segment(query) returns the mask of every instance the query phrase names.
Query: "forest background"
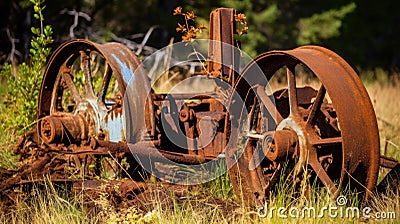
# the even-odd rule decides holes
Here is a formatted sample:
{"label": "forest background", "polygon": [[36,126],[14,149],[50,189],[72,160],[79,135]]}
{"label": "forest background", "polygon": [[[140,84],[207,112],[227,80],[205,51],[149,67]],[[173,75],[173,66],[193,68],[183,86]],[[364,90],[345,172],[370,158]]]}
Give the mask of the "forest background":
{"label": "forest background", "polygon": [[[287,49],[306,44],[316,44],[330,48],[345,58],[352,66],[364,71],[380,69],[386,71],[389,76],[399,73],[400,61],[400,15],[397,11],[400,7],[400,1],[347,0],[324,1],[312,0],[245,0],[241,1],[215,0],[206,1],[160,0],[65,0],[61,1],[46,1],[44,13],[46,19],[45,23],[51,25],[54,31],[51,48],[55,49],[60,43],[73,38],[87,38],[97,42],[115,41],[117,37],[135,41],[140,43],[143,36],[151,27],[155,28],[146,44],[157,49],[166,46],[173,36],[175,41],[180,41],[180,34],[174,31],[179,19],[171,14],[175,6],[183,6],[185,11],[194,11],[197,16],[197,22],[208,26],[209,13],[214,9],[220,7],[231,7],[246,15],[249,27],[248,34],[241,38],[243,48],[251,57],[272,49]],[[3,11],[0,15],[0,67],[6,62],[17,64],[28,60],[30,41],[32,33],[30,27],[34,27],[38,21],[33,18],[34,13],[29,0],[0,0],[0,7]],[[382,78],[373,73],[371,79]],[[207,31],[202,37],[207,38]]]}

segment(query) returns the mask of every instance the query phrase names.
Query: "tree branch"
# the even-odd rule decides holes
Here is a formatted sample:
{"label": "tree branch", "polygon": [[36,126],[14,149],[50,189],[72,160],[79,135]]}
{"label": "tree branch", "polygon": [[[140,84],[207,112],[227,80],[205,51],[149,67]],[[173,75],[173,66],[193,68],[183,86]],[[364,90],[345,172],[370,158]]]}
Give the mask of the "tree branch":
{"label": "tree branch", "polygon": [[66,14],[74,16],[74,22],[70,27],[69,32],[69,36],[71,39],[75,39],[74,29],[78,26],[79,22],[79,17],[81,17],[87,20],[87,21],[91,21],[91,17],[87,14],[83,12],[79,12],[74,9],[73,10],[69,10],[65,8],[59,13],[62,14]]}

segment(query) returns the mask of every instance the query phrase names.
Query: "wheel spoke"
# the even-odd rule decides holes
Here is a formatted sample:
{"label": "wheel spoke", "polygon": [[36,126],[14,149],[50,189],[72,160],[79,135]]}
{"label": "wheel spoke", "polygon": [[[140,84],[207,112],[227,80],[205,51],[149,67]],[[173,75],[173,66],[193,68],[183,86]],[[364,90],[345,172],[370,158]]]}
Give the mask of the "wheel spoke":
{"label": "wheel spoke", "polygon": [[88,53],[84,51],[80,51],[81,57],[81,68],[84,74],[85,79],[85,83],[86,97],[90,98],[94,98],[95,96],[92,84],[92,77],[90,67],[90,57]]}
{"label": "wheel spoke", "polygon": [[[245,169],[245,175],[251,179],[253,191],[258,192],[260,193],[258,194],[262,194],[264,187],[266,187],[264,182],[260,181],[262,176],[258,176],[262,174],[256,171],[259,171],[259,166],[257,159],[261,159],[256,156],[257,158],[254,157],[257,152],[256,151],[256,141],[252,139],[248,139],[243,154],[244,157],[247,162],[247,169]],[[264,195],[258,195],[262,198],[263,198]]]}
{"label": "wheel spoke", "polygon": [[73,99],[75,102],[79,102],[81,99],[81,98],[72,79],[71,74],[71,68],[64,66],[66,67],[63,67],[61,72],[62,74],[62,80],[64,80],[67,85],[68,89],[71,91],[71,95]]}
{"label": "wheel spoke", "polygon": [[[262,153],[260,148],[259,147],[255,147],[253,150],[253,152],[249,165],[249,169],[252,173],[254,170],[258,177],[258,179],[262,180],[263,179],[263,175],[261,167],[260,169],[261,162],[265,157],[266,156]],[[260,181],[260,182],[262,189],[265,189],[267,187],[265,181]],[[250,141],[254,141],[254,139],[250,139]]]}
{"label": "wheel spoke", "polygon": [[262,102],[264,106],[265,106],[267,110],[273,118],[277,124],[281,122],[283,119],[282,115],[280,114],[275,105],[270,98],[265,92],[264,87],[260,85],[256,85],[255,90],[256,88],[256,92],[259,98]]}
{"label": "wheel spoke", "polygon": [[330,177],[328,175],[325,170],[322,166],[318,160],[316,151],[314,149],[310,151],[308,164],[312,167],[313,171],[314,170],[318,177],[324,185],[328,188],[329,192],[333,195],[335,195],[337,191],[337,188]]}
{"label": "wheel spoke", "polygon": [[293,116],[297,116],[298,114],[298,108],[297,93],[295,75],[295,65],[288,65],[287,70],[288,91],[289,97],[290,115]]}
{"label": "wheel spoke", "polygon": [[311,126],[315,124],[316,120],[316,115],[320,109],[326,94],[326,90],[324,86],[321,83],[321,86],[318,91],[314,102],[312,106],[311,110],[307,119],[307,125]]}
{"label": "wheel spoke", "polygon": [[108,87],[111,79],[112,73],[111,67],[106,63],[105,71],[104,74],[101,87],[99,92],[98,101],[104,103]]}
{"label": "wheel spoke", "polygon": [[323,146],[338,145],[342,143],[342,137],[334,137],[330,138],[318,138],[310,139],[311,141],[311,145],[314,146]]}

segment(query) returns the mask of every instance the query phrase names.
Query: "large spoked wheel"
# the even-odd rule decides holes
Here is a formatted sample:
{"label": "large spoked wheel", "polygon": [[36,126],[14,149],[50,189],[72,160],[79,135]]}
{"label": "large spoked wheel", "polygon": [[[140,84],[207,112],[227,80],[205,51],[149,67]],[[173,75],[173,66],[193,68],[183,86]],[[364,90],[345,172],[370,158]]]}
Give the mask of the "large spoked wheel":
{"label": "large spoked wheel", "polygon": [[[118,43],[97,44],[86,40],[73,40],[63,44],[53,53],[45,72],[40,92],[38,110],[39,119],[38,124],[38,133],[44,143],[51,147],[71,151],[84,151],[83,146],[95,148],[98,140],[114,142],[124,142],[140,136],[139,132],[146,132],[144,118],[137,116],[133,118],[131,114],[144,114],[146,98],[148,94],[146,86],[150,86],[149,80],[143,72],[136,71],[140,64],[139,60],[130,49],[123,45]],[[79,173],[88,178],[105,174],[107,178],[125,175],[114,160],[119,158],[111,152],[113,158],[95,154],[69,155],[68,160],[67,173],[74,177]],[[129,155],[124,155],[132,161],[130,169],[134,170],[134,159]],[[127,130],[126,117],[130,117],[129,130]],[[127,101],[124,97],[128,91],[132,93]],[[134,101],[134,106],[129,105]]]}
{"label": "large spoked wheel", "polygon": [[[369,197],[376,184],[379,165],[379,137],[375,114],[368,95],[362,83],[352,68],[339,56],[330,50],[316,46],[305,46],[286,51],[271,51],[258,56],[245,70],[236,88],[245,101],[246,108],[249,112],[245,131],[238,131],[240,143],[238,147],[230,149],[234,151],[243,150],[243,154],[229,171],[234,190],[250,203],[262,203],[274,189],[278,183],[284,166],[286,172],[296,186],[311,177],[328,190],[333,196],[337,196],[340,190],[348,186],[352,189],[364,193],[365,198]],[[242,78],[251,75],[254,66],[259,66],[272,87],[275,83],[280,87],[268,92],[269,86],[258,84],[250,86]],[[308,74],[307,79],[301,78],[304,74]],[[311,84],[302,84],[309,79]],[[231,151],[228,155],[235,155]],[[289,181],[281,184],[290,184]]]}
{"label": "large spoked wheel", "polygon": [[[121,44],[116,43],[98,44],[85,40],[73,40],[63,44],[53,54],[46,69],[40,92],[38,112],[39,118],[39,134],[46,143],[78,143],[86,139],[90,136],[96,136],[103,140],[116,141],[124,141],[124,124],[123,97],[126,88],[140,62],[130,49]],[[68,129],[68,133],[63,131],[64,127]]]}

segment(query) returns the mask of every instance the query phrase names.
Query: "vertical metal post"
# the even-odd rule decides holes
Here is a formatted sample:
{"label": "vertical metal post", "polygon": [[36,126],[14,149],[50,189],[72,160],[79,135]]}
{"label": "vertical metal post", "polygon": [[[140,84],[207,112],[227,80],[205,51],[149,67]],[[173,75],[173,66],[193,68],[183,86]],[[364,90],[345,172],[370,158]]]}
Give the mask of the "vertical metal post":
{"label": "vertical metal post", "polygon": [[235,24],[235,10],[230,8],[219,8],[210,13],[210,39],[211,41],[209,45],[209,60],[207,66],[208,74],[213,77],[227,78],[232,85],[234,80],[235,66],[239,65],[238,59],[239,59],[237,50],[235,50],[234,42]]}

